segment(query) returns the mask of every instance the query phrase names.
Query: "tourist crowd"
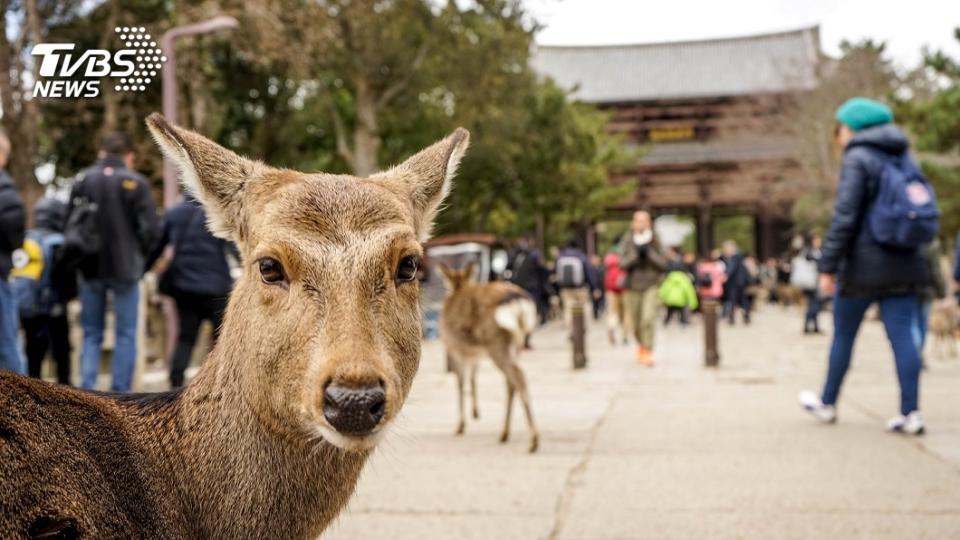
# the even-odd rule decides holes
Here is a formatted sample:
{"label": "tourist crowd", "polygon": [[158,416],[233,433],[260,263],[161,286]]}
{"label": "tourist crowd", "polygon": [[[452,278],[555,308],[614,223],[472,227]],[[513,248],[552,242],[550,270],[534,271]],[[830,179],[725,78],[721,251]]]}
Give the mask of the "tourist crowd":
{"label": "tourist crowd", "polygon": [[10,139],[0,134],[0,368],[39,377],[48,349],[55,362],[58,383],[71,384],[68,302],[79,297],[83,336],[80,358],[80,386],[94,389],[100,370],[108,306],[112,306],[114,330],[111,391],[130,391],[138,349],[137,339],[140,310],[141,278],[153,266],[161,272],[160,291],[174,300],[176,310],[172,313],[178,322],[170,378],[172,386],[184,385],[184,375],[202,320],[212,321],[215,339],[232,284],[231,261],[237,261],[233,245],[210,234],[205,226],[206,218],[203,207],[189,196],[168,211],[160,221],[148,181],[135,170],[136,157],[130,140],[123,133],[111,133],[102,139],[97,160],[76,178],[66,202],[47,196],[33,203],[31,226],[27,231],[24,202],[4,168],[11,151]]}

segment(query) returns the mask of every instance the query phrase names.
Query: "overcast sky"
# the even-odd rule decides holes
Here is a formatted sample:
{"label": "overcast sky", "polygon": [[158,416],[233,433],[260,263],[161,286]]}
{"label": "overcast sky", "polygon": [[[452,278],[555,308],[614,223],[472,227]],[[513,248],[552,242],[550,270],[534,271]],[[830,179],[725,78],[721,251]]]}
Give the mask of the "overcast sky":
{"label": "overcast sky", "polygon": [[960,59],[960,45],[953,37],[953,28],[960,26],[960,0],[915,0],[903,1],[881,0],[527,0],[528,8],[545,27],[539,34],[538,43],[549,45],[573,45],[641,43],[737,36],[794,29],[815,24],[820,24],[821,46],[827,54],[838,55],[840,40],[856,41],[868,37],[886,41],[890,58],[903,68],[919,64],[921,47],[925,45],[948,52]]}

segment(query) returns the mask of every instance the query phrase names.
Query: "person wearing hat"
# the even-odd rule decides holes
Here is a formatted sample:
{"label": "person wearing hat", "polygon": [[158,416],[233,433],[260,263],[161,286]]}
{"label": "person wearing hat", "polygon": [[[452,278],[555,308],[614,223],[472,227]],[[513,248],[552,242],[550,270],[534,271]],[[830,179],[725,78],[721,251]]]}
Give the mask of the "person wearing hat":
{"label": "person wearing hat", "polygon": [[892,431],[922,435],[925,425],[919,411],[918,390],[921,367],[919,354],[913,335],[913,329],[918,312],[918,295],[927,284],[928,279],[921,245],[913,249],[892,248],[877,241],[873,230],[867,224],[868,210],[876,199],[882,174],[888,165],[914,165],[908,153],[909,144],[906,135],[894,125],[891,108],[877,101],[856,96],[845,102],[836,112],[836,142],[844,151],[832,222],[823,243],[818,269],[820,273],[819,284],[822,293],[834,296],[834,333],[829,354],[828,371],[822,394],[806,391],[800,394],[801,405],[823,423],[834,423],[837,417],[836,404],[842,383],[849,366],[855,338],[867,308],[874,302],[879,304],[882,321],[894,353],[901,393],[900,413],[888,422],[887,428]]}

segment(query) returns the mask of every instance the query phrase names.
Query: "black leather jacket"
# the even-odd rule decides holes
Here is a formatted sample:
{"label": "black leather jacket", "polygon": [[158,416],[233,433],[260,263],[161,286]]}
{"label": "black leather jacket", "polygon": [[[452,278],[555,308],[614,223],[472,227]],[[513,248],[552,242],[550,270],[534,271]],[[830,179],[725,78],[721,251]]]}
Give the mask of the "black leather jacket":
{"label": "black leather jacket", "polygon": [[928,281],[924,257],[919,249],[902,250],[889,248],[876,243],[865,224],[867,210],[876,195],[879,180],[884,164],[908,151],[908,141],[904,133],[894,126],[889,124],[862,130],[855,135],[844,150],[841,173],[832,221],[824,241],[819,266],[820,272],[837,275],[839,295],[853,297],[876,297],[920,293]]}

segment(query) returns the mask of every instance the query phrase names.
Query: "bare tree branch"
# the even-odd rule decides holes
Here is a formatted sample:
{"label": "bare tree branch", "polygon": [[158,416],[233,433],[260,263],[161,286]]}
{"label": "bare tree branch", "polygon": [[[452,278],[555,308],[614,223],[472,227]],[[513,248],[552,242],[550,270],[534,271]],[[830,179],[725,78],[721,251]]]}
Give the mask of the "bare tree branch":
{"label": "bare tree branch", "polygon": [[406,88],[425,60],[429,49],[429,44],[425,41],[420,46],[416,52],[414,58],[405,74],[391,85],[384,90],[376,104],[377,109],[381,109],[388,104],[402,91]]}
{"label": "bare tree branch", "polygon": [[329,111],[331,115],[334,127],[337,152],[347,163],[351,170],[355,170],[356,160],[355,155],[349,146],[348,137],[342,118],[331,97],[326,100]]}

